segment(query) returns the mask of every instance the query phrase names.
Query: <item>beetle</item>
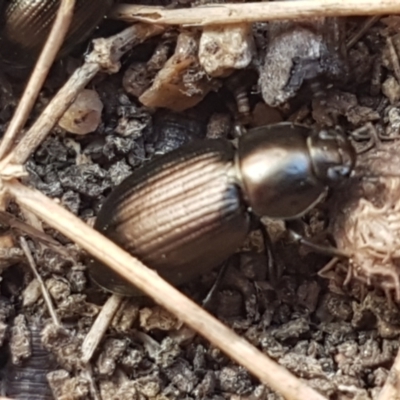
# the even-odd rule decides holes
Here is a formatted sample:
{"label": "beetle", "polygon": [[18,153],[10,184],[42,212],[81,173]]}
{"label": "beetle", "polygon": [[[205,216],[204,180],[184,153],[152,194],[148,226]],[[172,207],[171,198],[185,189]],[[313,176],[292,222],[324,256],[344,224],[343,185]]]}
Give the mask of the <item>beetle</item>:
{"label": "beetle", "polygon": [[[1,58],[9,63],[30,66],[35,61],[45,42],[49,33],[59,7],[60,0],[43,0],[39,1],[35,0],[0,0],[0,8],[1,14],[0,23],[0,40]],[[80,42],[86,39],[99,23],[106,14],[113,4],[113,0],[76,0],[74,16],[69,29],[61,54],[63,55]]]}
{"label": "beetle", "polygon": [[50,400],[54,398],[46,376],[51,371],[56,369],[57,365],[52,355],[42,346],[41,338],[42,324],[38,321],[30,321],[26,324],[24,319],[21,314],[18,318],[19,322],[23,321],[23,325],[13,326],[18,335],[22,335],[24,329],[27,329],[29,340],[30,356],[17,364],[13,364],[11,359],[6,367],[4,380],[2,389],[5,395],[15,399],[44,400]]}
{"label": "beetle", "polygon": [[[221,139],[196,141],[155,159],[126,178],[106,199],[97,217],[94,227],[127,251],[155,270],[170,283],[180,285],[210,270],[229,258],[244,241],[252,226],[252,216],[259,218],[263,216],[287,220],[298,218],[320,201],[327,188],[341,181],[349,176],[354,167],[356,157],[354,148],[340,129],[313,129],[289,123],[280,123],[252,129],[238,139],[237,149],[227,140]],[[94,281],[104,289],[122,295],[134,296],[142,293],[106,266],[93,259],[89,267],[89,273]]]}

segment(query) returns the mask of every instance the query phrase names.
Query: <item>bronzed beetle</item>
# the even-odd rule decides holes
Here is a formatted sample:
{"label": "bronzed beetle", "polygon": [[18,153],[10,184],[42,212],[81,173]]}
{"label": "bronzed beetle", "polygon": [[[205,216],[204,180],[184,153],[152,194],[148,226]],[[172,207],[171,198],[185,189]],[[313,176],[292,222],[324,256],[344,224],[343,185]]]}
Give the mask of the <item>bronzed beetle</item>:
{"label": "bronzed beetle", "polygon": [[[209,271],[227,259],[242,244],[251,228],[251,216],[285,219],[294,219],[304,214],[320,200],[327,188],[349,176],[355,164],[355,152],[350,143],[341,131],[336,129],[314,130],[287,122],[253,129],[238,139],[237,150],[229,141],[221,139],[196,141],[155,159],[129,176],[115,189],[104,203],[97,217],[95,228],[150,267],[171,283],[178,285]],[[139,291],[106,266],[94,260],[90,267],[91,278],[105,289],[123,295],[141,295]]]}
{"label": "bronzed beetle", "polygon": [[[12,64],[22,65],[26,65],[30,66],[36,59],[44,44],[49,33],[59,7],[60,0],[8,0],[9,1],[0,0],[0,58]],[[70,50],[73,46],[87,38],[93,30],[100,22],[111,7],[114,0],[76,0],[74,16],[70,26],[62,52],[63,53]]]}

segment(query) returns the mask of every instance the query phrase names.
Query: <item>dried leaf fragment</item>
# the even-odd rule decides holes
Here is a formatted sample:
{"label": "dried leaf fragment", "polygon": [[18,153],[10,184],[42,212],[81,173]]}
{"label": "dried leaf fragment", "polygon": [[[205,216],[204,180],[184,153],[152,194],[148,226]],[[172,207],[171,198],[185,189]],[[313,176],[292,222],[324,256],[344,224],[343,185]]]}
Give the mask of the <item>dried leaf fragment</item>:
{"label": "dried leaf fragment", "polygon": [[156,76],[151,87],[144,92],[139,98],[142,104],[148,107],[164,107],[178,112],[185,110],[194,106],[202,100],[212,89],[217,88],[217,84],[214,80],[210,80],[206,73],[200,66],[198,58],[198,34],[190,32],[182,32],[178,38],[174,55],[170,58]]}

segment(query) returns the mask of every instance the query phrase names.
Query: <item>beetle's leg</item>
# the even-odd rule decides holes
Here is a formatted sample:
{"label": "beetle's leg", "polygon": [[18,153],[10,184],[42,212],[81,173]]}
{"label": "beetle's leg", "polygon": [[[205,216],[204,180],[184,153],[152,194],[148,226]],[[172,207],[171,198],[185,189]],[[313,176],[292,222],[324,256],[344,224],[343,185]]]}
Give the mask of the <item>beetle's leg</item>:
{"label": "beetle's leg", "polygon": [[289,234],[290,238],[296,242],[305,246],[313,250],[318,253],[333,257],[345,258],[349,258],[348,254],[332,246],[321,244],[316,243],[309,239],[305,238],[303,234],[299,232],[299,226],[302,221],[296,220],[292,220],[288,221],[284,221]]}
{"label": "beetle's leg", "polygon": [[[274,285],[277,283],[283,272],[283,266],[276,255],[273,249],[273,245],[269,234],[264,224],[256,217],[252,216],[251,223],[251,230],[259,229],[263,238],[264,247],[264,251],[266,258],[268,275],[270,282]],[[205,298],[202,302],[202,306],[206,309],[210,310],[212,306],[212,301],[216,292],[219,288],[225,276],[230,264],[230,260],[226,260],[222,265],[218,273],[218,275],[213,285]]]}
{"label": "beetle's leg", "polygon": [[260,220],[258,224],[258,228],[262,234],[264,245],[264,252],[266,257],[268,276],[270,281],[274,286],[278,281],[283,273],[284,268],[282,263],[281,263],[274,250],[274,247],[269,234],[264,224]]}
{"label": "beetle's leg", "polygon": [[251,230],[260,230],[263,239],[264,247],[264,251],[266,258],[268,277],[271,282],[274,286],[282,275],[284,268],[282,263],[277,256],[274,250],[274,246],[271,239],[266,227],[259,218],[252,214],[251,214]]}
{"label": "beetle's leg", "polygon": [[212,307],[212,302],[214,298],[216,292],[219,288],[224,278],[229,266],[229,260],[226,260],[221,266],[216,279],[208,293],[202,302],[202,306],[209,311]]}

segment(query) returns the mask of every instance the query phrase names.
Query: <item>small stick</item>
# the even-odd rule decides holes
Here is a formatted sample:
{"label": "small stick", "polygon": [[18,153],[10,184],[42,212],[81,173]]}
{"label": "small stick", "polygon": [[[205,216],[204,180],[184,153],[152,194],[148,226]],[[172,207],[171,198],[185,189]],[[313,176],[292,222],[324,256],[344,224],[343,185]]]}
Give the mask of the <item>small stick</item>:
{"label": "small stick", "polygon": [[53,98],[34,124],[26,133],[22,140],[18,143],[14,150],[1,162],[1,171],[9,164],[23,164],[46,137],[50,131],[74,100],[76,96],[96,74],[100,70],[100,66],[96,64],[85,64],[79,70],[75,71],[64,86],[60,90],[57,95]]}
{"label": "small stick", "polygon": [[203,26],[215,24],[228,24],[246,22],[256,22],[276,20],[302,19],[320,17],[328,17],[400,14],[400,0],[327,0],[321,1],[305,0],[303,1],[287,1],[234,4],[210,5],[181,9],[170,9],[154,6],[143,6],[123,4],[117,5],[113,10],[110,17],[129,22],[139,21],[144,22],[171,25],[187,25]]}
{"label": "small stick", "polygon": [[32,255],[28,245],[24,237],[20,236],[20,243],[21,247],[24,252],[30,266],[33,272],[35,277],[39,283],[41,288],[42,295],[44,299],[53,322],[56,326],[60,326],[60,322],[55,311],[52,301],[45,285],[42,278],[38,272]]}
{"label": "small stick", "polygon": [[157,302],[224,352],[271,388],[281,394],[288,400],[322,400],[326,399],[260,351],[208,313],[160,277],[155,271],[151,270],[107,238],[91,228],[71,213],[38,191],[26,187],[15,180],[11,182],[4,182],[5,189],[12,195],[18,198],[19,204],[33,212],[41,218],[48,224],[75,242],[102,262],[108,265],[119,274],[150,296]]}
{"label": "small stick", "polygon": [[89,382],[90,391],[91,397],[92,395],[93,400],[102,400],[95,383],[94,375],[92,366],[90,364],[86,364],[81,373],[84,378]]}
{"label": "small stick", "polygon": [[0,222],[8,225],[16,230],[27,234],[31,236],[52,249],[59,252],[64,256],[69,256],[68,252],[55,240],[50,236],[46,234],[42,231],[34,227],[30,224],[19,220],[14,216],[3,211],[0,211]]}
{"label": "small stick", "polygon": [[27,120],[50,69],[63,43],[72,19],[75,2],[75,0],[62,0],[59,7],[55,20],[48,38],[38,60],[20,101],[7,130],[0,144],[0,159],[3,159],[13,144],[16,137],[25,124]]}
{"label": "small stick", "polygon": [[119,67],[118,61],[127,51],[151,37],[162,33],[164,29],[156,25],[152,26],[147,24],[137,24],[126,29],[120,33],[106,39],[97,39],[93,41],[95,48],[86,58],[84,65],[76,70],[65,84],[51,101],[43,112],[16,147],[1,163],[0,168],[3,175],[7,173],[7,168],[11,166],[8,164],[23,164],[46,137],[80,92],[92,79],[100,70],[105,70],[114,73],[118,71]]}
{"label": "small stick", "polygon": [[400,63],[398,55],[392,39],[393,38],[389,37],[387,39],[387,43],[389,51],[389,55],[391,63],[393,68],[394,74],[398,82],[400,83]]}
{"label": "small stick", "polygon": [[108,298],[107,302],[103,305],[102,309],[84,340],[81,347],[82,361],[85,364],[89,362],[93,355],[93,354],[104,335],[113,318],[115,315],[124,299],[124,297],[114,294]]}
{"label": "small stick", "polygon": [[348,50],[352,48],[364,35],[368,30],[370,28],[374,25],[381,19],[381,15],[377,15],[367,19],[364,23],[350,38],[346,44],[346,46]]}

